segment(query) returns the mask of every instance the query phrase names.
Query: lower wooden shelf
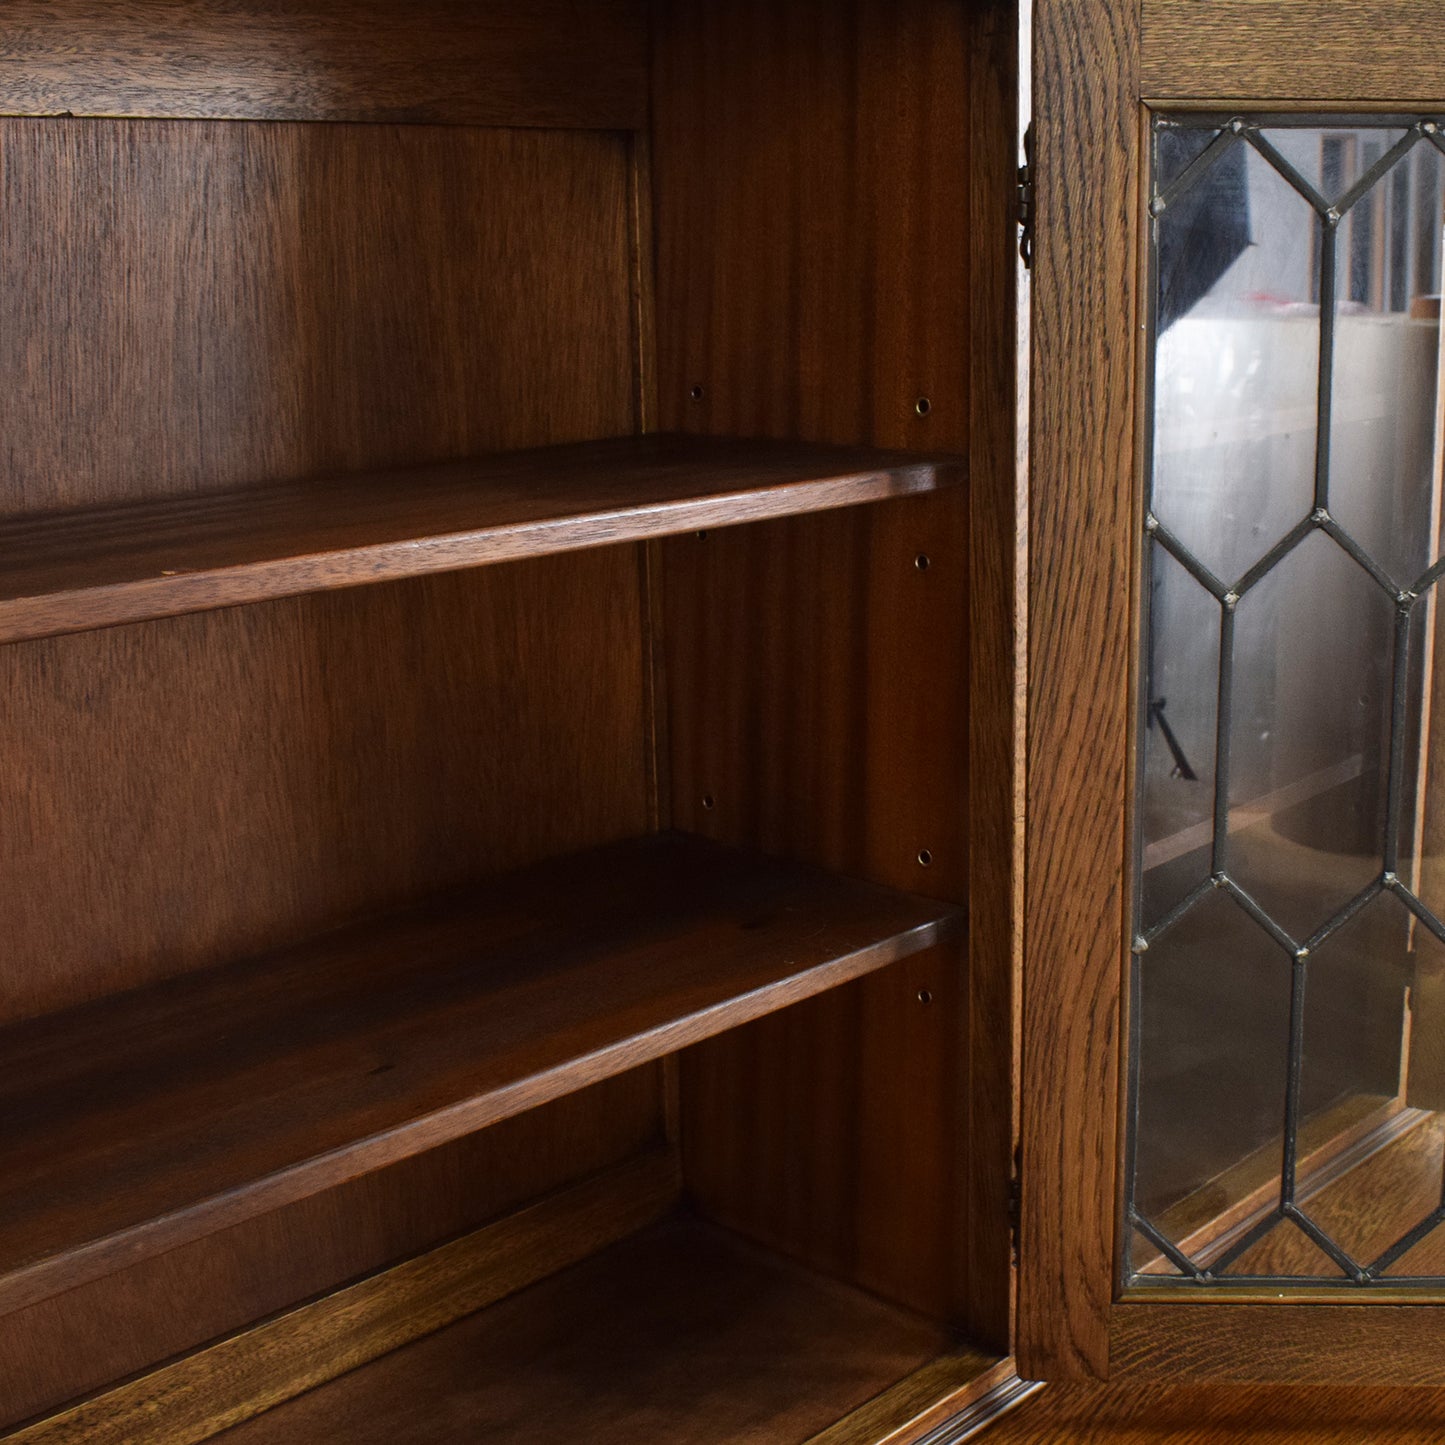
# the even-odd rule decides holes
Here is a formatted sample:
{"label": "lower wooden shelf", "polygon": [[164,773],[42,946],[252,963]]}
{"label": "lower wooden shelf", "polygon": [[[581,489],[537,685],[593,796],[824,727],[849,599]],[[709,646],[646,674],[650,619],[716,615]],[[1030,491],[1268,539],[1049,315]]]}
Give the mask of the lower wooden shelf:
{"label": "lower wooden shelf", "polygon": [[957,918],[949,906],[673,833],[598,848],[509,875],[465,895],[330,933],[271,956],[169,982],[0,1031],[0,1310],[10,1310],[499,1120],[871,971],[931,945]]}
{"label": "lower wooden shelf", "polygon": [[769,1445],[808,1440],[952,1348],[945,1330],[844,1284],[815,1275],[705,1223],[675,1218],[658,1224],[532,1287],[215,1437],[226,1445],[306,1445],[335,1440],[354,1445],[445,1445],[494,1440],[514,1445],[663,1442],[669,1445]]}

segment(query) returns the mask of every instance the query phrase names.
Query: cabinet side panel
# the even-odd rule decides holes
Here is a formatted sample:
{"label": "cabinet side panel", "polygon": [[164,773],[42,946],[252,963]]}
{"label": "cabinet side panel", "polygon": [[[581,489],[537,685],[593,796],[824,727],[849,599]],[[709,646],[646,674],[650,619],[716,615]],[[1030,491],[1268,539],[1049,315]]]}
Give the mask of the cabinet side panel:
{"label": "cabinet side panel", "polygon": [[486,1130],[143,1263],[0,1319],[0,1428],[64,1403],[400,1258],[416,1254],[660,1141],[660,1065],[649,1065]]}
{"label": "cabinet side panel", "polygon": [[6,26],[0,37],[0,110],[7,113],[268,119],[432,121],[472,124],[626,128],[646,123],[646,0],[482,0],[464,5],[441,0],[6,0]]}
{"label": "cabinet side panel", "polygon": [[633,353],[629,221],[630,142],[626,135],[431,127],[61,119],[0,121],[0,424],[0,515],[208,492],[633,431]]}
{"label": "cabinet side panel", "polygon": [[[969,15],[950,0],[753,3],[673,0],[656,8],[653,155],[658,258],[659,410],[664,428],[966,450],[969,437]],[[679,826],[801,857],[907,888],[962,900],[967,882],[968,498],[963,492],[667,543],[664,579],[672,805]],[[690,1190],[707,1213],[812,1263],[933,1313],[961,1311],[964,1214],[956,1189],[964,1168],[967,992],[962,954],[918,961],[685,1055],[681,1079],[684,1160]]]}

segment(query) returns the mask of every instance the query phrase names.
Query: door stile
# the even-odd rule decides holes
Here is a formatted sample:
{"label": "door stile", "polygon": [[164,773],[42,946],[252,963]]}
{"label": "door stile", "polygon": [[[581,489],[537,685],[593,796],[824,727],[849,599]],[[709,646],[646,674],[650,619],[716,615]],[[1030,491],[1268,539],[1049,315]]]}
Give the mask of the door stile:
{"label": "door stile", "polygon": [[1042,0],[1035,9],[1035,254],[1031,372],[1028,733],[1019,1334],[1020,1371],[1025,1377],[1052,1379],[1107,1373],[1115,1270],[1121,987],[1124,942],[1133,557],[1139,164],[1138,111],[1139,22],[1136,5],[1096,0]]}

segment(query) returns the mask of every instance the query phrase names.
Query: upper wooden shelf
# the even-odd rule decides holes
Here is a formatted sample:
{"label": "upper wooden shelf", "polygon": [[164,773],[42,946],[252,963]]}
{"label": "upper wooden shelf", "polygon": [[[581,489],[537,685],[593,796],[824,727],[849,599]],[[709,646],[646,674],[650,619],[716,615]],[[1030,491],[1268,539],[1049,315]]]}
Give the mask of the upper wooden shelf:
{"label": "upper wooden shelf", "polygon": [[0,524],[0,642],[10,642],[666,534],[841,507],[960,482],[964,466],[958,459],[803,444],[651,435],[545,448],[427,467],[9,520]]}
{"label": "upper wooden shelf", "polygon": [[513,873],[467,894],[341,929],[264,958],[185,977],[0,1030],[0,1314],[513,1115],[927,948],[957,917],[949,906],[674,833],[608,846]]}

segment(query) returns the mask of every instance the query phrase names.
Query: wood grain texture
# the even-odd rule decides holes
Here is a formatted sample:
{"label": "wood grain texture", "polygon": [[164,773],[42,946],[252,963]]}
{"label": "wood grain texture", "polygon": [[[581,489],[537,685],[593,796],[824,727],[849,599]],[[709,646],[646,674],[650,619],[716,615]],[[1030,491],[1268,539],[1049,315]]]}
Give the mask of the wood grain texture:
{"label": "wood grain texture", "polygon": [[937,948],[816,1000],[690,1050],[681,1059],[682,1150],[689,1196],[711,1217],[808,1264],[942,1319],[958,1314],[961,1290],[955,1244],[962,1175],[958,1153],[964,1083],[955,1037],[965,979],[956,951]]}
{"label": "wood grain texture", "polygon": [[431,127],[14,119],[0,121],[0,435],[0,510],[8,515],[197,494],[625,433],[635,429],[628,209],[629,140],[622,135]]}
{"label": "wood grain texture", "polygon": [[959,482],[962,462],[916,458],[905,453],[767,443],[709,442],[683,437],[624,437],[594,443],[500,454],[446,465],[33,518],[0,525],[0,643],[625,541],[684,530],[851,505]]}
{"label": "wood grain texture", "polygon": [[654,176],[656,203],[659,406],[664,429],[964,451],[968,440],[970,328],[969,62],[967,16],[953,0],[865,0],[843,7],[824,0],[671,0],[654,14]]}
{"label": "wood grain texture", "polygon": [[263,959],[189,977],[13,1027],[0,1043],[13,1075],[0,1088],[0,1116],[6,1120],[0,1178],[0,1309],[17,1307],[491,1123],[911,955],[940,940],[950,909],[824,873],[669,835],[602,848],[507,875],[469,894],[340,930]]}
{"label": "wood grain texture", "polygon": [[[966,452],[970,443],[970,14],[946,0],[856,3],[681,0],[657,8],[654,73],[659,412],[666,428]],[[968,496],[959,491],[869,509],[661,545],[673,811],[678,824],[959,900],[967,887]],[[684,1062],[682,1095],[699,1088],[687,1156],[697,1198],[716,1216],[826,1268],[866,1267],[870,1287],[930,1308],[960,1303],[964,1206],[966,1009],[965,964],[960,954],[927,966],[937,1001],[921,1010],[922,960],[873,987],[795,1013],[787,1028],[737,1036]],[[795,1060],[815,1055],[824,1062],[814,1083]],[[821,1078],[852,1080],[829,1101]],[[778,1152],[785,1137],[800,1145],[790,1162]],[[865,1172],[834,1190],[852,1162]]]}
{"label": "wood grain texture", "polygon": [[1134,411],[1138,209],[1137,16],[1133,5],[1092,0],[1040,0],[1035,9],[1036,257],[1033,279],[1027,787],[1022,1132],[1022,1215],[1018,1339],[1020,1373],[1029,1379],[1107,1372],[1109,1311],[1114,1282],[1120,984],[1124,958],[1123,888],[1134,498]]}
{"label": "wood grain texture", "polygon": [[1002,1360],[965,1348],[937,1357],[809,1440],[806,1445],[901,1445],[920,1440],[937,1427],[968,1410],[1014,1376],[1012,1360]]}
{"label": "wood grain texture", "polygon": [[483,1130],[135,1264],[0,1318],[0,1428],[35,1417],[208,1343],[388,1264],[424,1252],[549,1193],[664,1143],[658,1063],[607,1080]]}
{"label": "wood grain texture", "polygon": [[592,1445],[666,1440],[671,1445],[770,1445],[808,1437],[947,1348],[944,1331],[838,1283],[808,1274],[704,1225],[686,1221],[659,1225],[525,1292],[217,1438],[227,1445],[289,1445],[341,1438],[357,1445],[432,1445],[445,1440],[506,1440],[509,1445],[556,1445],[583,1437]]}
{"label": "wood grain texture", "polygon": [[1122,1303],[1116,1306],[1111,1331],[1116,1376],[1130,1385],[1187,1381],[1237,1381],[1365,1387],[1392,1384],[1445,1388],[1445,1319],[1437,1306],[1377,1302],[1364,1305],[1286,1304],[1275,1301],[1227,1305],[1197,1305]]}
{"label": "wood grain texture", "polygon": [[1195,98],[1276,104],[1285,100],[1305,100],[1350,107],[1382,104],[1445,105],[1445,55],[1430,40],[1438,32],[1438,9],[1428,0],[1377,0],[1370,4],[1341,5],[1319,0],[1144,0],[1140,64],[1144,98],[1165,101]]}
{"label": "wood grain texture", "polygon": [[626,548],[574,555],[0,648],[0,748],[14,783],[0,798],[0,919],[7,945],[0,966],[0,1015],[8,1022],[280,946],[301,936],[550,855],[646,831],[648,787],[637,562]]}
{"label": "wood grain texture", "polygon": [[1220,1386],[1111,1386],[1056,1386],[1043,1390],[985,1436],[989,1445],[1216,1445],[1222,1441],[1275,1445],[1416,1445],[1445,1438],[1445,1391],[1361,1386]]}
{"label": "wood grain texture", "polygon": [[646,6],[638,0],[599,0],[581,7],[563,0],[497,0],[463,5],[439,0],[241,0],[9,0],[0,48],[0,112],[256,119],[450,122],[471,125],[628,129],[646,125]]}
{"label": "wood grain texture", "polygon": [[1019,252],[1010,219],[1017,199],[1019,6],[1005,1],[974,6],[970,56],[971,209],[977,219],[970,268],[972,358],[970,378],[969,717],[968,897],[970,906],[969,967],[965,1274],[968,1284],[963,1322],[970,1339],[1003,1355],[1013,1347],[1011,1200],[1018,1131],[1018,1033],[1023,934],[1023,804],[1026,653],[1025,645],[1026,479],[1019,455]]}
{"label": "wood grain texture", "polygon": [[89,1445],[192,1445],[502,1299],[656,1221],[675,1201],[679,1184],[674,1154],[660,1149],[421,1256],[296,1309],[7,1437],[20,1445],[56,1445],[83,1439]]}
{"label": "wood grain texture", "polygon": [[[939,495],[875,507],[864,527],[842,514],[681,539],[664,546],[673,817],[710,837],[736,839],[934,894],[962,896],[967,867],[966,678],[956,651],[967,583],[966,521],[950,496]],[[966,1075],[967,974],[961,949],[935,953],[758,1029],[739,1032],[683,1059],[684,1154],[690,1190],[708,1213],[758,1239],[918,1308],[946,1315],[961,1307]]]}

